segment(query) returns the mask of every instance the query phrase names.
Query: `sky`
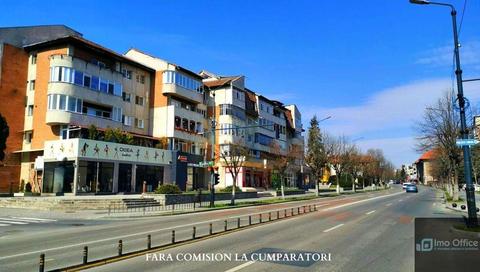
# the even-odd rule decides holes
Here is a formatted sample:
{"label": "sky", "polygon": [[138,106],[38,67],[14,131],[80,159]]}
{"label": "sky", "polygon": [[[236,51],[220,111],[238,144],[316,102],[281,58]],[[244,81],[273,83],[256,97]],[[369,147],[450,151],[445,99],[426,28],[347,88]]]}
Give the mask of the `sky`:
{"label": "sky", "polygon": [[[222,75],[245,75],[247,87],[269,98],[279,100],[286,104],[296,104],[302,113],[304,127],[308,128],[310,119],[315,115],[320,119],[333,116],[320,124],[323,130],[333,135],[346,135],[364,150],[371,148],[382,148],[387,158],[397,166],[415,161],[420,155],[415,151],[415,123],[421,119],[424,108],[433,103],[445,92],[452,89],[452,62],[453,50],[451,17],[448,8],[429,5],[412,5],[406,0],[336,1],[282,1],[225,0],[221,1],[162,1],[54,1],[7,1],[3,3],[0,27],[53,24],[64,24],[82,33],[84,37],[120,53],[134,47],[197,72],[203,69]],[[480,78],[480,1],[469,0],[463,13],[464,0],[445,0],[457,7],[459,24],[464,13],[460,35],[462,66],[465,78]],[[465,92],[473,107],[480,102],[480,82],[464,83]]]}

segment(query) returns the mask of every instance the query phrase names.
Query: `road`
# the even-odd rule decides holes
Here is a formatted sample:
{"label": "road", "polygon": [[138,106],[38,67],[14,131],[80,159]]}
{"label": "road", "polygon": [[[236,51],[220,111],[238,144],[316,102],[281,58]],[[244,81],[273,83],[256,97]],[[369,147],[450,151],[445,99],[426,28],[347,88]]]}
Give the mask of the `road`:
{"label": "road", "polygon": [[[346,267],[365,268],[372,263],[381,268],[393,263],[398,271],[409,271],[413,266],[413,226],[412,221],[414,216],[442,216],[439,200],[430,188],[422,188],[419,194],[406,194],[397,188],[387,191],[383,191],[281,204],[171,216],[114,220],[65,220],[34,222],[0,227],[9,229],[0,239],[0,271],[38,271],[38,258],[41,252],[46,254],[46,266],[48,270],[81,263],[83,246],[89,246],[89,258],[94,259],[115,255],[117,251],[117,240],[123,239],[124,252],[145,248],[147,235],[152,234],[152,245],[167,244],[171,238],[171,230],[175,228],[178,241],[191,237],[192,226],[197,226],[197,232],[200,236],[208,233],[208,223],[213,222],[213,231],[219,231],[223,228],[224,220],[228,220],[229,227],[235,226],[239,216],[271,211],[315,203],[319,205],[319,211],[285,220],[244,230],[234,233],[172,249],[165,252],[230,252],[247,253],[268,248],[332,253],[332,261],[328,263],[313,263],[306,267],[258,262],[248,264],[249,270],[270,270],[272,266],[281,271],[289,271],[299,268],[310,270],[318,270],[320,265],[328,270],[342,270]],[[196,270],[224,271],[245,264],[241,262],[201,263],[169,262],[165,263],[147,262],[144,256],[97,268],[103,271],[131,271],[135,270],[156,271],[160,269],[181,271]],[[241,219],[241,225],[247,224],[247,216]]]}
{"label": "road", "polygon": [[[369,196],[366,201],[357,200],[348,204],[334,204],[323,207],[317,212],[294,218],[260,226],[242,231],[162,251],[165,256],[173,256],[173,261],[146,261],[146,255],[95,268],[88,271],[207,271],[344,271],[414,271],[414,217],[446,217],[449,213],[442,208],[440,195],[429,188],[421,187],[418,194],[397,193],[401,189],[396,189],[387,197]],[[188,262],[175,260],[177,257],[184,258],[186,253],[226,253],[239,254],[257,252],[316,252],[331,253],[331,262],[296,262],[224,261],[211,262],[207,261]]]}

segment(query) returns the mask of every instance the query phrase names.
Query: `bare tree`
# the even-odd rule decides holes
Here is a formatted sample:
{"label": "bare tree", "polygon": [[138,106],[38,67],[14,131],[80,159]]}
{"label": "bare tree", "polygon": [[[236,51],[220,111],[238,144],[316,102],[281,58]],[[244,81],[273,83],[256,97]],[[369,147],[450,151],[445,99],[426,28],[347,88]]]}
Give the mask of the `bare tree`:
{"label": "bare tree", "polygon": [[452,92],[445,92],[443,96],[431,107],[425,108],[423,119],[416,124],[416,129],[418,133],[417,142],[417,150],[423,152],[430,150],[435,150],[438,157],[434,168],[437,172],[435,175],[441,180],[445,179],[447,182],[440,182],[447,184],[447,191],[452,197],[455,202],[459,199],[458,188],[458,169],[462,161],[461,150],[456,144],[456,140],[460,135],[460,120],[458,112],[454,110],[453,96]]}
{"label": "bare tree", "polygon": [[350,146],[345,136],[336,137],[328,136],[325,139],[325,144],[328,156],[328,160],[330,165],[335,171],[337,189],[336,190],[339,195],[340,193],[340,179],[344,173],[348,173],[349,163],[349,158]]}
{"label": "bare tree", "polygon": [[284,190],[285,184],[285,180],[288,172],[292,170],[296,160],[300,158],[303,154],[300,146],[296,145],[291,146],[286,154],[281,154],[286,152],[281,150],[281,146],[276,142],[272,142],[271,146],[271,150],[274,155],[271,159],[272,165],[273,165],[273,169],[277,171],[280,178],[280,182],[282,198],[283,200],[285,197]]}
{"label": "bare tree", "polygon": [[246,160],[249,155],[249,149],[240,144],[228,144],[224,149],[220,151],[220,158],[223,162],[227,170],[231,175],[233,181],[232,184],[232,188],[231,205],[235,205],[235,195],[237,184],[237,178]]}

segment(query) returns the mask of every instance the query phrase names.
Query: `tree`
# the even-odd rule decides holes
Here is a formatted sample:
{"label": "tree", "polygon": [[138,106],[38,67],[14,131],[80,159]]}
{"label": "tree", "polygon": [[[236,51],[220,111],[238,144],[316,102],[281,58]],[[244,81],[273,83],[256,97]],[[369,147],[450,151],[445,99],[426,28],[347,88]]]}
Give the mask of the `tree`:
{"label": "tree", "polygon": [[92,124],[88,127],[88,139],[94,140],[98,140],[99,138],[99,132],[96,126]]}
{"label": "tree", "polygon": [[237,179],[238,175],[246,160],[249,155],[249,150],[245,147],[240,144],[229,144],[222,147],[224,149],[220,151],[220,158],[224,163],[227,170],[231,175],[233,182],[232,187],[231,206],[235,205],[235,195]]}
{"label": "tree", "polygon": [[349,156],[351,147],[348,142],[346,136],[335,137],[329,136],[325,138],[325,144],[327,152],[329,156],[328,162],[335,171],[337,190],[337,194],[340,194],[340,179],[344,173],[348,172],[350,165]]}
{"label": "tree", "polygon": [[352,191],[354,192],[356,191],[355,184],[356,181],[362,172],[363,168],[362,155],[360,151],[356,145],[352,144],[349,149],[347,154],[348,158],[347,169],[352,179]]}
{"label": "tree", "polygon": [[322,177],[325,166],[326,167],[328,160],[327,161],[328,156],[325,148],[323,136],[319,127],[319,123],[315,115],[310,122],[310,126],[308,130],[307,149],[305,156],[305,160],[306,164],[310,167],[312,176],[315,183],[316,194],[318,197],[318,184],[320,177]]}
{"label": "tree", "polygon": [[434,163],[437,165],[434,168],[436,172],[435,175],[441,180],[440,184],[446,184],[446,190],[452,197],[455,202],[459,199],[458,186],[458,172],[462,160],[461,149],[456,146],[456,141],[460,136],[460,119],[459,114],[454,108],[454,97],[452,92],[445,92],[443,96],[439,98],[433,106],[425,108],[423,119],[416,123],[416,129],[418,133],[417,142],[417,151],[424,152],[430,150],[435,150],[436,155],[438,156]]}
{"label": "tree", "polygon": [[124,131],[122,131],[118,128],[113,129],[111,128],[107,128],[104,133],[104,140],[110,142],[125,144],[132,144],[134,140],[132,135]]}
{"label": "tree", "polygon": [[271,158],[273,169],[277,171],[279,176],[280,182],[280,187],[283,200],[285,197],[284,192],[286,174],[292,169],[295,164],[295,160],[299,159],[303,154],[300,146],[296,145],[292,145],[286,154],[281,154],[285,152],[283,152],[279,144],[273,141],[271,145],[271,153],[275,155]]}
{"label": "tree", "polygon": [[5,158],[5,156],[6,142],[9,135],[9,127],[5,118],[0,114],[0,161],[3,161]]}

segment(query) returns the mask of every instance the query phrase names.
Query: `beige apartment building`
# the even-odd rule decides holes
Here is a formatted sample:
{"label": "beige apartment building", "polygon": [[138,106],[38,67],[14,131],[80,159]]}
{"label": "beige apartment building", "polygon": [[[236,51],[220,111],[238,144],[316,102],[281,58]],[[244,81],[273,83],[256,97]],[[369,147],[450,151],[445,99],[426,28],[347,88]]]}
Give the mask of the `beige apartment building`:
{"label": "beige apartment building", "polygon": [[[5,99],[0,100],[1,113],[6,119],[11,131],[7,142],[6,159],[0,163],[0,191],[5,192],[14,187],[14,191],[28,187],[33,191],[48,195],[71,194],[94,194],[138,193],[144,190],[152,191],[163,183],[174,183],[183,190],[208,189],[211,183],[211,172],[206,166],[212,159],[212,149],[218,154],[228,150],[232,144],[241,144],[249,150],[236,183],[240,188],[270,188],[272,176],[275,172],[274,159],[291,153],[294,148],[302,151],[290,166],[284,180],[287,186],[302,186],[303,143],[301,115],[296,105],[285,106],[280,102],[269,99],[247,88],[244,76],[223,77],[204,71],[197,73],[134,48],[120,54],[84,38],[81,33],[62,25],[0,28],[0,92]],[[217,156],[214,162],[220,174],[220,187],[230,186],[234,182]],[[215,144],[212,148],[211,124],[216,121]]]}

